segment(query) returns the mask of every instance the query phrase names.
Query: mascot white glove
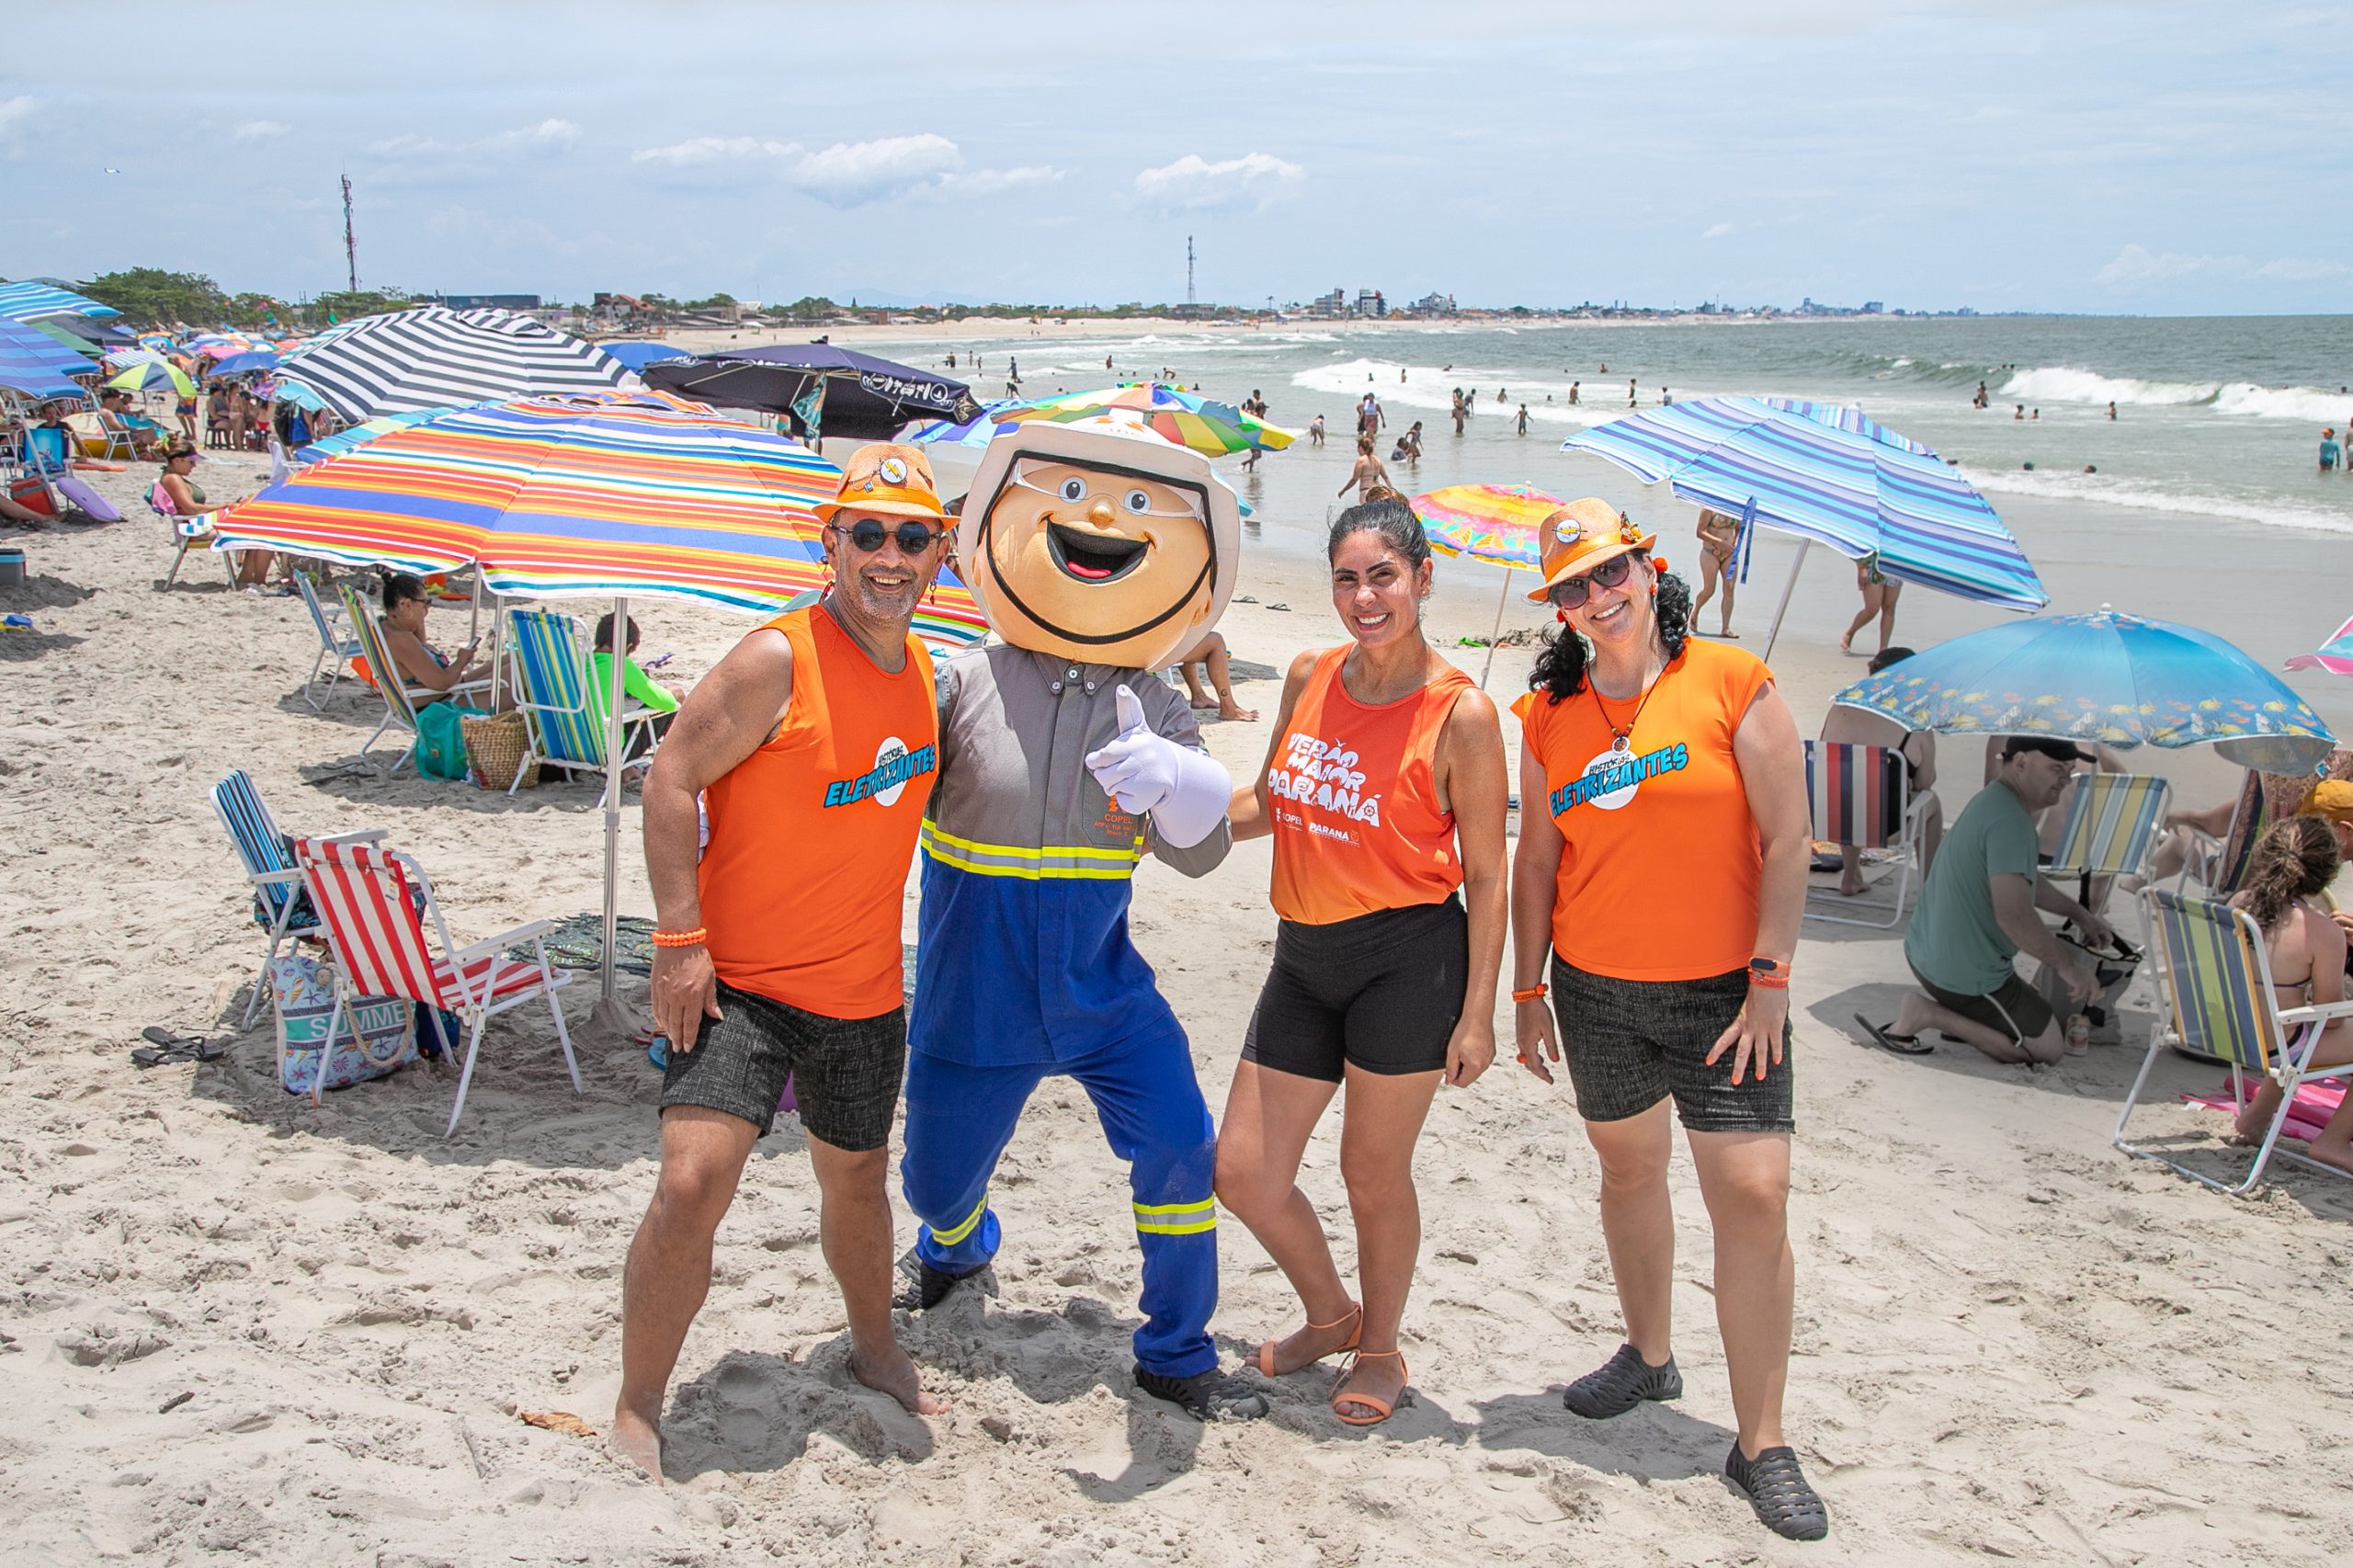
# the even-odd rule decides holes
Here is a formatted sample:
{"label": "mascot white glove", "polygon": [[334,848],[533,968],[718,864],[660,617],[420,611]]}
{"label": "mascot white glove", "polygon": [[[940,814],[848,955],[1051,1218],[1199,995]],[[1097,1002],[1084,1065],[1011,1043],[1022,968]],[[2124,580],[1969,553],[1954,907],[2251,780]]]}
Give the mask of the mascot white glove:
{"label": "mascot white glove", "polygon": [[1136,815],[1151,814],[1160,837],[1174,847],[1188,848],[1206,839],[1225,818],[1233,790],[1229,772],[1205,753],[1173,742],[1148,729],[1140,701],[1127,685],[1118,687],[1115,698],[1120,731],[1109,743],[1083,758],[1095,778],[1122,810]]}

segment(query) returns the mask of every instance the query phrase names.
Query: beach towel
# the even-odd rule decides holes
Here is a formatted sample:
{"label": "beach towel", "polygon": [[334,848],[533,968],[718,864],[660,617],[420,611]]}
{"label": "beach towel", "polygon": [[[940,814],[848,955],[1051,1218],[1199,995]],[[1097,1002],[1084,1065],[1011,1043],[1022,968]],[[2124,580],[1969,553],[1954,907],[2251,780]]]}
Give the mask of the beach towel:
{"label": "beach towel", "polygon": [[[418,1057],[411,1002],[396,997],[361,998],[342,1020],[332,1051],[325,1050],[325,1034],[335,1006],[333,986],[320,977],[317,960],[292,954],[270,960],[267,977],[277,1017],[278,1062],[281,1085],[290,1094],[313,1095],[318,1088],[336,1089],[387,1074]],[[320,1083],[323,1057],[325,1082]]]}
{"label": "beach towel", "polygon": [[414,763],[420,777],[442,779],[464,779],[470,773],[461,724],[463,720],[491,717],[487,712],[460,706],[452,699],[445,699],[420,707],[416,714],[416,734],[413,748]]}
{"label": "beach towel", "polygon": [[[2313,1140],[2342,1104],[2346,1091],[2342,1083],[2313,1083],[2301,1085],[2290,1105],[2288,1116],[2282,1129],[2283,1135],[2308,1141]],[[2209,1095],[2185,1094],[2180,1097],[2185,1103],[2235,1115],[2235,1108],[2227,1078],[2217,1092]]]}

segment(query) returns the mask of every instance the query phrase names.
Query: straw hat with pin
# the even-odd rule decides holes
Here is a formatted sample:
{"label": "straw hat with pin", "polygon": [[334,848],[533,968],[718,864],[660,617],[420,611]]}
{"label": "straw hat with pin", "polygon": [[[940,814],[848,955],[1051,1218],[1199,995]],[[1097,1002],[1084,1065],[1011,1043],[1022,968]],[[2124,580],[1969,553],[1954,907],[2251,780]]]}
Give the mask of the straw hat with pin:
{"label": "straw hat with pin", "polygon": [[[1543,584],[1525,597],[1531,603],[1548,603],[1552,589],[1566,578],[1585,574],[1610,559],[1634,551],[1651,552],[1655,545],[1656,534],[1644,534],[1616,506],[1596,496],[1573,500],[1546,517],[1539,529]],[[1663,574],[1668,567],[1665,560],[1654,556],[1653,565]]]}

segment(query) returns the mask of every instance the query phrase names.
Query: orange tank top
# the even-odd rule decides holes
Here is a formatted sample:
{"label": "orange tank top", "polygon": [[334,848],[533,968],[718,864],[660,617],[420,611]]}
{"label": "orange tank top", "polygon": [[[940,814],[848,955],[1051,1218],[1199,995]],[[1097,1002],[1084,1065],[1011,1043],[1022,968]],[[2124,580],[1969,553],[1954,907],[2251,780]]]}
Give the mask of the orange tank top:
{"label": "orange tank top", "polygon": [[730,985],[825,1017],[862,1019],[892,1011],[903,997],[902,900],[913,851],[937,769],[937,714],[929,654],[911,635],[903,669],[886,673],[824,610],[810,606],[766,623],[787,637],[792,655],[791,697],[777,734],[705,790],[709,839],[698,871],[701,914],[716,973]]}
{"label": "orange tank top", "polygon": [[[1545,690],[1529,692],[1513,704],[1523,723],[1523,751],[1543,769],[1548,810],[1564,837],[1552,914],[1553,948],[1567,963],[1588,972],[1637,981],[1689,980],[1741,970],[1754,954],[1762,867],[1760,844],[1733,749],[1733,735],[1772,672],[1751,653],[1693,638],[1654,684],[1646,701],[1606,699],[1608,720],[1590,686],[1556,703]],[[1623,752],[1615,747],[1613,722],[1632,725]]]}
{"label": "orange tank top", "polygon": [[1458,698],[1474,683],[1451,666],[1415,693],[1378,706],[1361,703],[1348,694],[1340,671],[1353,643],[1322,653],[1306,679],[1267,774],[1267,803],[1273,826],[1271,902],[1281,919],[1321,926],[1382,910],[1439,903],[1461,885],[1463,875],[1451,812],[1441,809],[1433,765],[1438,737]]}

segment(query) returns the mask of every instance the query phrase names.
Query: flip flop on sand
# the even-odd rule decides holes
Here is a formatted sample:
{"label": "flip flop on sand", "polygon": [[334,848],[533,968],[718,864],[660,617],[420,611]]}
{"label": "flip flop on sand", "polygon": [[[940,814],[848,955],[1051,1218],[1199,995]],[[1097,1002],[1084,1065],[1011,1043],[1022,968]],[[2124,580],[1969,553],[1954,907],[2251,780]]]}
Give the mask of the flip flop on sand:
{"label": "flip flop on sand", "polygon": [[182,1037],[160,1026],[149,1026],[142,1031],[142,1037],[153,1043],[134,1049],[130,1052],[133,1063],[142,1069],[176,1062],[210,1062],[227,1055],[227,1048],[203,1037]]}
{"label": "flip flop on sand", "polygon": [[1891,1024],[1887,1026],[1874,1025],[1859,1013],[1853,1015],[1857,1023],[1869,1033],[1879,1045],[1894,1053],[1907,1055],[1922,1055],[1931,1053],[1935,1048],[1931,1043],[1924,1041],[1916,1035],[1895,1033]]}

